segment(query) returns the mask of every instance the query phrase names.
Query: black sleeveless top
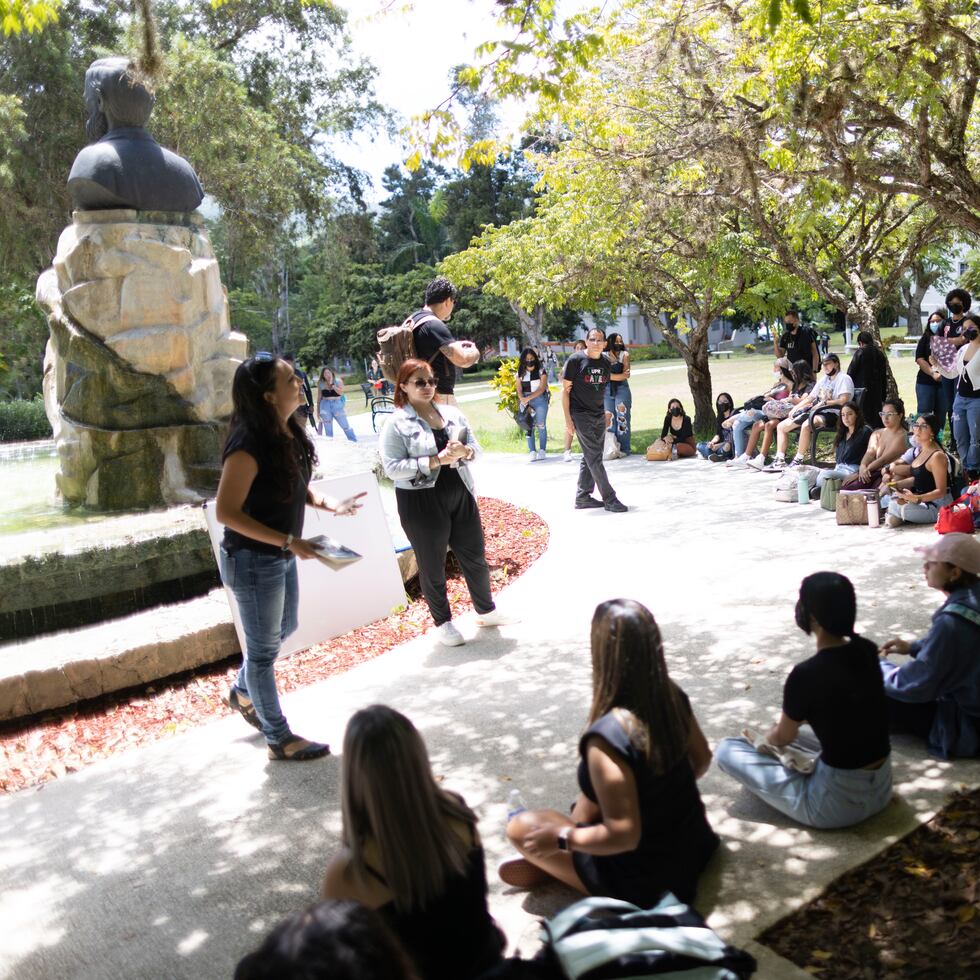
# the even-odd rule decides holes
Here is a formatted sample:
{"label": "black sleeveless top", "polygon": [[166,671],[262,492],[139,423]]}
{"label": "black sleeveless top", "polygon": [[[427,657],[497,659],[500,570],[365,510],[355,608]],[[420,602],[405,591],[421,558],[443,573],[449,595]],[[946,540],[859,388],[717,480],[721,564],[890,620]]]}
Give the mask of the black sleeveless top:
{"label": "black sleeveless top", "polygon": [[[666,889],[686,903],[694,900],[699,875],[718,844],[718,839],[708,823],[692,767],[686,755],[672,768],[663,774],[654,773],[640,749],[635,747],[613,710],[600,718],[585,732],[580,741],[579,787],[587,798],[598,804],[586,761],[587,741],[597,735],[629,765],[636,783],[641,818],[641,839],[635,851],[603,857],[573,851],[575,869],[591,894],[618,898],[647,908],[655,904]],[[691,714],[689,699],[678,687],[686,713]]]}
{"label": "black sleeveless top", "polygon": [[[451,878],[444,893],[426,907],[404,912],[398,911],[393,900],[376,910],[395,934],[414,963],[421,980],[472,980],[494,966],[501,958],[505,940],[488,912],[487,903],[488,890],[483,847],[476,845],[470,850],[463,875]],[[387,887],[383,876],[368,865],[369,873]]]}
{"label": "black sleeveless top", "polygon": [[913,480],[912,493],[919,495],[929,493],[937,489],[935,479],[927,465],[928,461],[940,450],[936,450],[919,465],[912,465],[911,469],[913,476]]}

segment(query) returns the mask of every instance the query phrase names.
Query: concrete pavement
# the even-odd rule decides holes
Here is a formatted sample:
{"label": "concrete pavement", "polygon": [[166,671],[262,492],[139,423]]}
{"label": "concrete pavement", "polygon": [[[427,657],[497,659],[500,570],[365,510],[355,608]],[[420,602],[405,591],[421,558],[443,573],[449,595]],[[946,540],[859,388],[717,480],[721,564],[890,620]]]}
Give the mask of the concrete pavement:
{"label": "concrete pavement", "polygon": [[[546,555],[498,597],[500,605],[523,616],[520,625],[479,631],[469,615],[459,623],[470,644],[450,650],[423,636],[345,674],[284,697],[285,710],[295,731],[329,741],[339,754],[346,719],[361,705],[386,701],[409,715],[424,733],[435,770],[477,810],[488,858],[492,910],[517,948],[534,949],[537,916],[550,915],[575,896],[556,887],[529,895],[500,884],[492,870],[509,853],[502,833],[507,793],[518,786],[530,806],[565,806],[575,795],[576,740],[585,723],[590,691],[588,624],[597,601],[621,594],[647,603],[661,624],[671,676],[686,690],[711,744],[749,725],[763,726],[778,713],[782,682],[791,665],[811,651],[792,621],[799,580],[812,571],[835,568],[851,576],[859,595],[860,629],[874,639],[922,632],[941,597],[925,587],[913,547],[933,537],[930,529],[841,528],[817,505],[775,504],[772,478],[695,460],[654,465],[635,457],[609,464],[612,482],[632,512],[622,515],[572,509],[576,466],[553,459],[529,465],[521,456],[482,459],[476,471],[479,490],[526,506],[547,520],[552,535]],[[293,766],[267,762],[260,739],[239,717],[231,717],[107,761],[36,790],[0,800],[0,974],[21,980],[230,977],[235,963],[281,916],[315,899],[322,869],[339,844],[339,758]],[[762,930],[934,813],[954,786],[980,784],[980,764],[934,761],[909,739],[894,739],[896,799],[884,813],[850,832],[818,832],[795,826],[743,791],[714,767],[701,782],[702,795],[723,845],[703,879],[698,905],[721,935],[760,957],[760,977],[807,976],[751,941]]]}

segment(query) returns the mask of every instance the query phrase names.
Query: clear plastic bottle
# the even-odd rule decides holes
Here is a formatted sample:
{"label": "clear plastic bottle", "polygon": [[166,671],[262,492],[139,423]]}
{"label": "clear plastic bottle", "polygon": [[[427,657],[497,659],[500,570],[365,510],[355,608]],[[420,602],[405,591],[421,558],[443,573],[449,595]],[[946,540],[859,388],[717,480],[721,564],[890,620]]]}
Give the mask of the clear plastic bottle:
{"label": "clear plastic bottle", "polygon": [[507,819],[508,823],[515,816],[521,812],[526,811],[527,807],[519,789],[515,788],[510,791],[507,800]]}

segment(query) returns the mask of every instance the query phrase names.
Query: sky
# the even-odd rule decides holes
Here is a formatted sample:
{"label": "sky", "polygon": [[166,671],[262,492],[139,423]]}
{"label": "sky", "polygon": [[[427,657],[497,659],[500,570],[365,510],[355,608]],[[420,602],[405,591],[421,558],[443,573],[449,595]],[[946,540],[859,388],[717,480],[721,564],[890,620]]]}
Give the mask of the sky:
{"label": "sky", "polygon": [[[502,35],[496,24],[495,3],[491,0],[347,0],[348,26],[355,50],[369,58],[378,69],[376,93],[380,101],[400,115],[399,128],[412,116],[439,105],[449,93],[449,71],[454,65],[473,62],[475,48],[484,41]],[[374,180],[374,192],[367,195],[369,200],[376,202],[385,196],[380,183],[382,173],[388,165],[403,160],[407,155],[400,138],[393,142],[379,132],[373,141],[367,133],[350,146],[337,146],[334,151],[344,162],[368,173]]]}

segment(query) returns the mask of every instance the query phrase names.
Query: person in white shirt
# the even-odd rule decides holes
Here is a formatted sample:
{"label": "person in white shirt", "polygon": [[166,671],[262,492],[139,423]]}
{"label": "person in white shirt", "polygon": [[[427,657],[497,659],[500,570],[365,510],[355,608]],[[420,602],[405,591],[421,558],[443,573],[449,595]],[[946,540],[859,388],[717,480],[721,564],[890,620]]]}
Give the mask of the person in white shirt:
{"label": "person in white shirt", "polygon": [[787,466],[785,456],[790,434],[799,428],[800,432],[796,455],[789,465],[794,466],[801,464],[809,450],[814,430],[836,426],[842,406],[853,398],[855,392],[853,381],[847,374],[841,371],[840,360],[837,354],[831,353],[824,356],[822,363],[823,372],[808,395],[799,402],[795,411],[777,426],[777,452],[772,464],[773,469],[782,469]]}

